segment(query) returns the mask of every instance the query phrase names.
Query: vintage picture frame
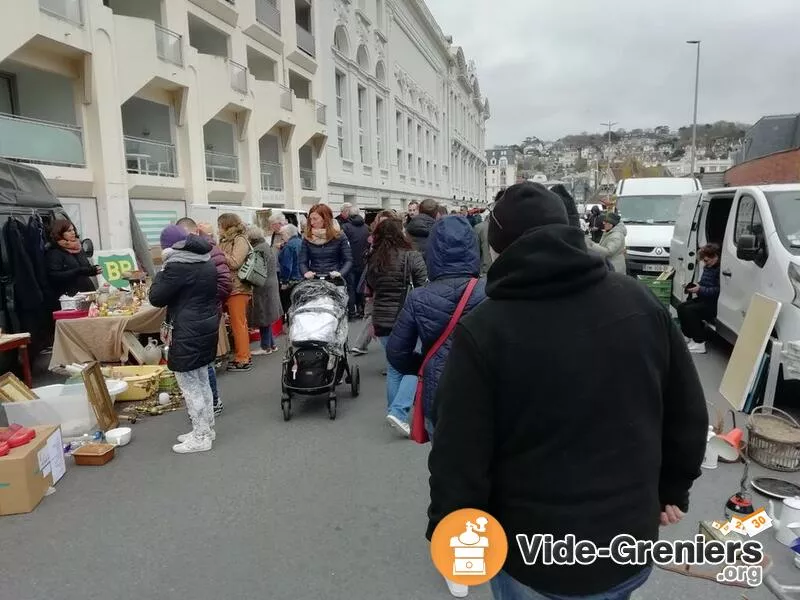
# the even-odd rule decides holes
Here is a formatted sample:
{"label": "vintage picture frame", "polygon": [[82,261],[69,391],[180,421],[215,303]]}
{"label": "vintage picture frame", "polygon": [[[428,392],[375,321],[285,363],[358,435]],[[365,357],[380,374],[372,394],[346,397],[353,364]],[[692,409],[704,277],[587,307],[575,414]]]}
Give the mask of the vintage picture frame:
{"label": "vintage picture frame", "polygon": [[114,410],[112,401],[98,362],[93,362],[85,367],[82,374],[87,393],[88,399],[96,415],[98,425],[104,432],[119,426],[119,418]]}
{"label": "vintage picture frame", "polygon": [[8,372],[0,377],[0,400],[12,403],[38,399],[37,395],[12,373]]}

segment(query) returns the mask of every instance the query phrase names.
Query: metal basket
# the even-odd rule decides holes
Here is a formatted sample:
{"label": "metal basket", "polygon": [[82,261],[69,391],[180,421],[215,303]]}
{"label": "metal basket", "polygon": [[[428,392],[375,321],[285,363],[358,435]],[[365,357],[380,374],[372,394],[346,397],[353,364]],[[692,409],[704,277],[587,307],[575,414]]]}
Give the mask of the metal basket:
{"label": "metal basket", "polygon": [[[748,420],[748,455],[753,461],[762,466],[772,470],[784,472],[793,472],[800,471],[800,425],[795,419],[785,412],[773,407],[760,406],[753,410]],[[782,425],[789,425],[791,433],[788,439],[778,439],[761,432],[756,431],[756,426],[759,422],[764,423],[778,423]],[[771,414],[756,414],[766,409],[770,410]]]}

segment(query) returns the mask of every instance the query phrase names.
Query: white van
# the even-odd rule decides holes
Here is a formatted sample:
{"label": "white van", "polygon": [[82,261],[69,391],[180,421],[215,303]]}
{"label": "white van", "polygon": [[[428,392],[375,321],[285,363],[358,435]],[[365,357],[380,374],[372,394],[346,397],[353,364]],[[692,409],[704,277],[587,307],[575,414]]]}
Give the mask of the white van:
{"label": "white van", "polygon": [[698,249],[707,243],[718,243],[721,247],[720,293],[716,323],[717,332],[731,343],[736,341],[753,294],[757,292],[781,302],[782,308],[777,321],[775,333],[780,341],[800,341],[800,183],[714,189],[688,195],[683,198],[675,228],[671,246],[671,265],[676,269],[672,294],[672,305],[685,301],[684,289],[687,284],[699,281],[700,277],[697,255]]}
{"label": "white van", "polygon": [[670,245],[673,234],[673,227],[678,214],[682,196],[701,189],[700,182],[695,178],[682,178],[661,177],[657,178],[632,178],[620,180],[616,189],[616,209],[626,227],[626,255],[627,271],[629,275],[660,273],[669,267]]}

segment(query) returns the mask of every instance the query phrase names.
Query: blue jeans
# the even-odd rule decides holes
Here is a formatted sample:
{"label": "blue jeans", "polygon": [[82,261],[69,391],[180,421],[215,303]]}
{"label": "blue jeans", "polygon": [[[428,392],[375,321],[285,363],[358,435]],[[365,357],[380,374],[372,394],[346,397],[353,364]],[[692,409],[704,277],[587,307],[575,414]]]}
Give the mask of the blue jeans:
{"label": "blue jeans", "polygon": [[[387,360],[387,394],[388,414],[394,416],[399,419],[404,423],[409,423],[409,415],[413,402],[416,391],[417,377],[412,375],[404,375],[392,367]],[[378,338],[385,350],[389,339],[388,336]]]}
{"label": "blue jeans", "polygon": [[273,336],[272,327],[260,327],[260,347],[265,350],[269,350],[275,345]]}
{"label": "blue jeans", "polygon": [[608,591],[584,596],[563,596],[540,593],[520,583],[502,570],[489,582],[495,600],[628,600],[633,592],[645,583],[652,571],[652,567],[647,567],[638,574]]}
{"label": "blue jeans", "polygon": [[212,364],[208,366],[208,375],[210,387],[212,392],[213,402],[214,405],[218,404],[219,398],[217,383],[217,380],[214,366]]}

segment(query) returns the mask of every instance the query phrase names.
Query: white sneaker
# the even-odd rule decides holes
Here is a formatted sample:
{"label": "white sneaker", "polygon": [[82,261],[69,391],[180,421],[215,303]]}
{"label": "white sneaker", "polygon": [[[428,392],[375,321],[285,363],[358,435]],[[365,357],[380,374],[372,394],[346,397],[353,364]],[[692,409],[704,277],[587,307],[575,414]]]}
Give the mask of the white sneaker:
{"label": "white sneaker", "polygon": [[699,354],[706,354],[706,344],[703,342],[699,343],[692,341],[688,345],[688,349],[690,353]]}
{"label": "white sneaker", "polygon": [[466,585],[456,583],[444,578],[451,595],[457,598],[463,598],[467,596],[469,592],[469,587]]}
{"label": "white sneaker", "polygon": [[271,352],[267,350],[259,348],[259,349],[251,351],[251,356],[262,356],[270,354]]}
{"label": "white sneaker", "polygon": [[[185,442],[187,440],[192,436],[192,432],[188,432],[190,433],[180,435],[177,437],[177,441],[181,443]],[[211,433],[211,441],[215,441],[216,437],[216,432],[212,428]]]}
{"label": "white sneaker", "polygon": [[212,448],[212,442],[210,437],[200,440],[193,435],[192,435],[183,442],[173,446],[173,451],[180,454],[183,454],[210,451]]}
{"label": "white sneaker", "polygon": [[409,425],[396,417],[392,415],[387,415],[386,419],[390,426],[391,426],[406,437],[409,437],[411,432]]}

